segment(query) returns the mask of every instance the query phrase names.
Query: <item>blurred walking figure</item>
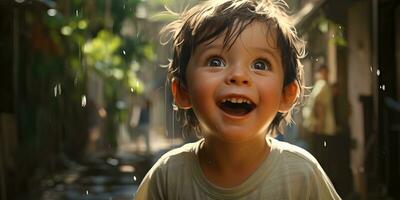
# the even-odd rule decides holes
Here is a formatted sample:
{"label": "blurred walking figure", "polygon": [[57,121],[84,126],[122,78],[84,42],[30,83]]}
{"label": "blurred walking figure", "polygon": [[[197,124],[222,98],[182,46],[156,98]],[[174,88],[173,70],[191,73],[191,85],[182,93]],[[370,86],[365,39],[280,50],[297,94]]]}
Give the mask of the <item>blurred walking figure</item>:
{"label": "blurred walking figure", "polygon": [[303,125],[307,132],[307,137],[309,140],[311,153],[315,156],[330,178],[334,182],[335,167],[337,164],[333,158],[335,155],[335,151],[333,143],[335,144],[336,126],[333,103],[333,96],[332,89],[328,81],[329,70],[325,64],[320,66],[315,69],[315,84],[312,89],[312,91],[307,100],[306,106],[303,109]]}
{"label": "blurred walking figure", "polygon": [[332,90],[328,82],[328,76],[329,72],[327,67],[325,65],[321,65],[316,69],[315,74],[315,78],[316,82],[309,97],[306,105],[303,110],[303,116],[304,120],[303,124],[307,131],[316,135],[325,136],[330,136],[335,134],[335,122],[333,106],[333,97]]}
{"label": "blurred walking figure", "polygon": [[[150,152],[149,129],[150,117],[150,111],[151,103],[149,99],[146,98],[142,99],[140,103],[133,106],[129,123],[128,129],[130,133],[131,137],[131,138],[134,142],[135,143],[136,151],[142,151],[144,150],[147,154],[148,153]],[[144,140],[144,149],[143,149],[143,145],[139,144]],[[144,138],[139,138],[142,137]]]}

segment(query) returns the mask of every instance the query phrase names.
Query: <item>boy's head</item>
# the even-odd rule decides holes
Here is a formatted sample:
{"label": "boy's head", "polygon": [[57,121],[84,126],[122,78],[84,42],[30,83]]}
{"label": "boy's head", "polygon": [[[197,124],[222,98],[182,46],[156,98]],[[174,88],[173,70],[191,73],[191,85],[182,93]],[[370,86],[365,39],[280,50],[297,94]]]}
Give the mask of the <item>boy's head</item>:
{"label": "boy's head", "polygon": [[[299,60],[304,54],[304,44],[297,36],[293,26],[289,24],[289,19],[285,11],[286,4],[282,1],[274,0],[211,0],[203,2],[187,11],[183,12],[177,20],[167,25],[161,32],[172,34],[174,48],[173,53],[173,58],[169,66],[169,81],[175,80],[180,89],[185,89],[191,80],[187,80],[187,68],[190,60],[197,47],[205,43],[209,44],[222,36],[224,38],[222,43],[224,49],[230,49],[245,29],[254,22],[258,22],[264,24],[268,31],[265,34],[265,38],[271,37],[271,32],[275,35],[272,46],[277,47],[280,51],[280,58],[283,71],[283,86],[282,91],[289,85],[296,85],[296,99],[293,105],[301,99],[303,92],[302,66]],[[183,122],[184,127],[197,132],[201,132],[199,122],[194,113],[193,109],[184,109],[189,107],[181,104],[178,113],[179,117]],[[290,109],[286,112],[278,112],[267,129],[271,133],[276,130],[285,122],[289,122],[291,118]]]}

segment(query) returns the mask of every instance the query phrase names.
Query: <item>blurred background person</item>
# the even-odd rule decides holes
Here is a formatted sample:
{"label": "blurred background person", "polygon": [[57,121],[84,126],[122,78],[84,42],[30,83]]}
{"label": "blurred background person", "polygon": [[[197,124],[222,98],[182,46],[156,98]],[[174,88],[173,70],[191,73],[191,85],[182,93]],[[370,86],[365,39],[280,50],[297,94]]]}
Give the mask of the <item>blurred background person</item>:
{"label": "blurred background person", "polygon": [[334,174],[335,167],[334,160],[330,159],[331,156],[335,155],[334,145],[330,145],[334,142],[336,124],[334,116],[333,99],[332,89],[328,81],[329,72],[326,65],[320,65],[315,70],[315,79],[316,81],[308,98],[305,106],[303,109],[303,125],[306,130],[310,148],[310,152],[314,155],[321,164],[321,165],[334,183]]}

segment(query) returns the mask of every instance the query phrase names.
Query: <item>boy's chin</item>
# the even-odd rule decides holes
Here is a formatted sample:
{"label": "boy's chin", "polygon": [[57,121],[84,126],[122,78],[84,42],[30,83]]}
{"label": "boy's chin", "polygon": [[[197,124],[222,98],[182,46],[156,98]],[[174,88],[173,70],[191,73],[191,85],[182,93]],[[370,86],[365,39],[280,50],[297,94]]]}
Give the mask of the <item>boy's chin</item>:
{"label": "boy's chin", "polygon": [[225,131],[221,131],[218,133],[214,134],[210,137],[207,138],[213,139],[211,138],[220,140],[224,142],[231,143],[240,143],[249,141],[255,139],[261,138],[265,138],[266,133],[265,132],[255,133],[251,133],[248,131],[231,130],[227,130]]}

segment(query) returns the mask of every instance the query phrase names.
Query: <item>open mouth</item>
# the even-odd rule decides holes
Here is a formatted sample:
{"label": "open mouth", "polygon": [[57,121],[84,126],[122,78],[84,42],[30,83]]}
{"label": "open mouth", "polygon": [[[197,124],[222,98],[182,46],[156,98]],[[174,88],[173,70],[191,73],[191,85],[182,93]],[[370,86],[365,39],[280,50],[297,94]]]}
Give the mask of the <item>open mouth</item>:
{"label": "open mouth", "polygon": [[245,98],[226,98],[224,99],[218,103],[219,108],[229,115],[238,116],[242,116],[247,114],[254,110],[256,106],[254,103],[249,100]]}

